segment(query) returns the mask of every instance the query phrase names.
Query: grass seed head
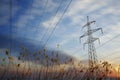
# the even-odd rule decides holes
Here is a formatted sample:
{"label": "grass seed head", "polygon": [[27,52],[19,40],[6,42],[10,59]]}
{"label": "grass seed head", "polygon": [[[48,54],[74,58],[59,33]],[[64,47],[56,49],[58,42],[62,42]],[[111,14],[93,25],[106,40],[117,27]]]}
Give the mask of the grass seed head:
{"label": "grass seed head", "polygon": [[20,67],[20,64],[17,64],[17,67]]}
{"label": "grass seed head", "polygon": [[7,58],[11,61],[14,61],[14,58],[11,56],[10,56]]}
{"label": "grass seed head", "polygon": [[9,51],[7,50],[5,51],[6,55],[9,55]]}

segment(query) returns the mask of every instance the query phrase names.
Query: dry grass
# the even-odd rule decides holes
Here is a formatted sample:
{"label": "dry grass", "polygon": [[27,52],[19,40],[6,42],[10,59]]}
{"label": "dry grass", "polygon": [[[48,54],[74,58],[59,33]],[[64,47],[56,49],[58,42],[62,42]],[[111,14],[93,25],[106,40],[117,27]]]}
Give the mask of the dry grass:
{"label": "dry grass", "polygon": [[[31,80],[78,80],[82,79],[81,80],[94,77],[99,78],[98,80],[102,80],[102,78],[107,78],[112,72],[112,68],[111,64],[106,61],[100,63],[99,66],[96,66],[92,68],[89,68],[83,67],[81,63],[79,61],[76,65],[74,62],[75,62],[74,59],[70,58],[69,59],[67,58],[65,62],[61,64],[61,61],[58,53],[54,53],[54,52],[51,53],[52,57],[49,57],[46,52],[46,49],[42,50],[44,51],[34,53],[32,57],[33,57],[33,61],[30,60],[32,60],[30,56],[28,55],[29,53],[27,52],[29,52],[27,48],[21,48],[21,50],[20,54],[17,59],[12,56],[8,55],[11,53],[7,50],[5,52],[6,57],[1,59],[1,63],[4,63],[3,67],[0,67],[1,72],[0,75],[0,80],[6,80],[4,79],[15,80],[26,80],[27,78]],[[41,55],[44,59],[45,60],[41,59]],[[91,73],[91,77],[90,75]]]}

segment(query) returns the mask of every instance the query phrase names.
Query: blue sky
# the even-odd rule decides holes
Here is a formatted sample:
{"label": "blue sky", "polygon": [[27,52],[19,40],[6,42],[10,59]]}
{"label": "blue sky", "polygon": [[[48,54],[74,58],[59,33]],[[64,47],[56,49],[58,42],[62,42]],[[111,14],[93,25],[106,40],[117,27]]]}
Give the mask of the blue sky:
{"label": "blue sky", "polygon": [[[46,47],[50,49],[56,49],[56,45],[59,44],[60,46],[60,50],[79,59],[87,59],[87,45],[84,51],[83,48],[83,43],[85,42],[86,38],[82,40],[82,44],[79,41],[79,37],[87,30],[85,29],[81,30],[82,26],[86,23],[86,16],[90,16],[90,20],[96,20],[96,24],[92,25],[91,24],[92,28],[96,28],[99,27],[103,28],[104,35],[99,32],[98,32],[94,34],[95,37],[99,37],[101,41],[101,44],[98,44],[98,42],[95,42],[95,46],[98,47],[103,44],[107,41],[120,34],[120,4],[119,6],[120,2],[119,0],[103,0],[105,1],[97,0],[73,0],[65,14],[60,22],[57,26],[51,37],[47,43]],[[60,7],[61,0],[48,0],[48,3],[47,0],[12,0],[12,10],[10,10],[9,0],[1,0],[0,5],[1,5],[0,10],[0,18],[1,16],[0,23],[0,34],[6,35],[10,35],[10,11],[12,11],[12,19],[11,17],[12,23],[12,36],[30,39],[34,42],[45,45],[44,44],[48,37],[63,13],[63,12],[70,1],[71,0],[63,0],[63,1]],[[116,57],[120,57],[120,36],[116,37],[116,38],[97,49],[97,54],[99,58],[105,57],[104,58],[103,60],[109,60],[113,62],[118,63],[119,59],[116,60]],[[57,15],[55,17],[55,13],[59,6],[60,6],[59,10]],[[43,39],[41,39],[44,34],[45,33],[46,33]],[[45,8],[45,6],[46,2],[47,4]]]}

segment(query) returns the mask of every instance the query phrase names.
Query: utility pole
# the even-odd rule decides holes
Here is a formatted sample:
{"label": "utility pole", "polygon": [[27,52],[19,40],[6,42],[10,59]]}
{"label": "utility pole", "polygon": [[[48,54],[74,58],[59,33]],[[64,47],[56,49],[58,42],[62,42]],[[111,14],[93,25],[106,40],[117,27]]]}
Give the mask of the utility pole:
{"label": "utility pole", "polygon": [[[86,43],[88,46],[88,59],[89,67],[86,73],[87,73],[91,74],[92,71],[92,75],[92,76],[89,77],[93,77],[96,75],[93,75],[97,73],[93,73],[94,71],[95,66],[96,67],[98,62],[97,58],[96,51],[94,43],[97,39],[99,42],[100,44],[100,42],[99,38],[93,37],[93,35],[92,34],[97,31],[101,30],[102,34],[103,33],[102,28],[91,29],[91,26],[89,26],[97,21],[89,21],[89,17],[87,15],[87,23],[81,28],[85,28],[86,27],[87,28],[87,32],[86,32],[81,36],[80,37],[80,41],[81,39],[82,38],[87,36],[87,40],[84,44],[84,47]],[[92,80],[94,80],[93,78]]]}

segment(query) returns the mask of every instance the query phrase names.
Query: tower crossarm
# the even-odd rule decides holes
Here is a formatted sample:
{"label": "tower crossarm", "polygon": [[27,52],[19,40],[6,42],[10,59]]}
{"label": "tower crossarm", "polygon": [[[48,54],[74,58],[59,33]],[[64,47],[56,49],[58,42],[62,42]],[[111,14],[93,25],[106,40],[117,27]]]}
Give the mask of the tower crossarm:
{"label": "tower crossarm", "polygon": [[83,28],[90,25],[91,24],[97,22],[95,21],[89,21],[91,22],[87,22],[82,28]]}
{"label": "tower crossarm", "polygon": [[100,30],[101,30],[102,34],[103,32],[102,28],[96,28],[98,29],[93,29],[89,31],[87,32],[89,32],[88,35]]}
{"label": "tower crossarm", "polygon": [[98,38],[90,38],[92,39],[88,40],[84,43],[84,48],[86,44],[92,43],[97,40],[98,40],[99,44],[100,43],[100,39]]}
{"label": "tower crossarm", "polygon": [[101,30],[102,34],[103,32],[102,28],[96,28],[98,29],[93,29],[86,32],[81,36],[80,35],[80,39],[86,36],[90,35],[95,32],[99,30]]}
{"label": "tower crossarm", "polygon": [[86,41],[84,44],[87,44],[92,43],[97,40],[98,40],[100,44],[100,39],[98,38],[91,38],[91,39]]}

